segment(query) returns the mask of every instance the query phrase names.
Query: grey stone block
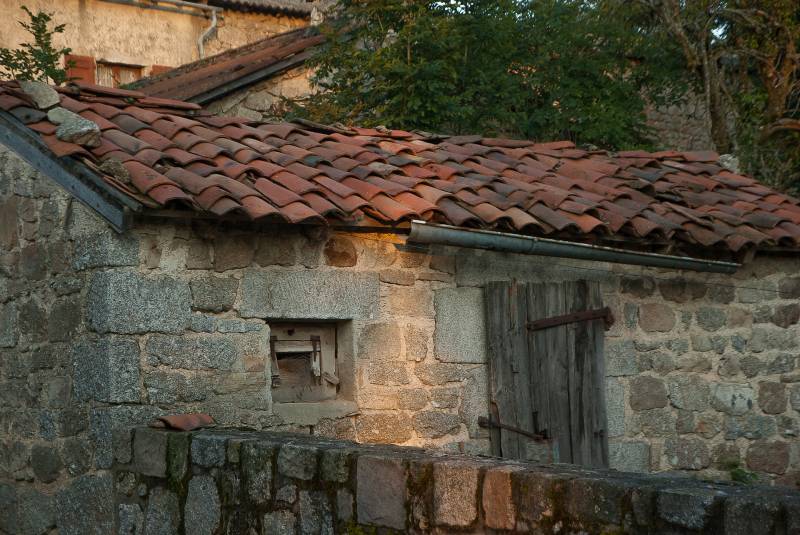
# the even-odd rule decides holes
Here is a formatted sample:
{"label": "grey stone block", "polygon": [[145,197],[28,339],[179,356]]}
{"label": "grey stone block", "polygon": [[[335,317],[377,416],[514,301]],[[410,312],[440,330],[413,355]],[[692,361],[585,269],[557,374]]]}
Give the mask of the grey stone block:
{"label": "grey stone block", "polygon": [[303,480],[309,480],[313,479],[316,473],[317,465],[317,451],[315,447],[295,444],[285,444],[280,450],[277,462],[278,470],[282,475],[293,478]]}
{"label": "grey stone block", "polygon": [[139,347],[135,340],[114,336],[109,336],[96,339],[83,339],[73,347],[72,360],[74,372],[73,381],[74,395],[81,400],[90,400],[114,403],[140,401],[139,378]]}
{"label": "grey stone block", "polygon": [[220,507],[220,499],[214,479],[206,475],[195,476],[189,481],[187,497],[184,509],[185,523],[185,531],[194,535],[213,535],[216,531],[220,521],[221,512]]}
{"label": "grey stone block", "polygon": [[390,361],[374,360],[369,363],[368,370],[369,384],[391,386],[405,385],[410,383],[410,379],[406,363],[401,361]]}
{"label": "grey stone block", "polygon": [[231,336],[199,335],[186,336],[154,335],[150,337],[146,345],[146,351],[148,362],[151,366],[164,365],[178,369],[198,370],[209,369],[230,371],[238,359],[238,351],[234,340]]}
{"label": "grey stone block", "polygon": [[233,306],[237,293],[239,285],[239,281],[233,278],[207,276],[203,278],[192,280],[190,284],[192,295],[192,301],[194,309],[213,312],[219,312],[230,310]]}
{"label": "grey stone block", "polygon": [[144,514],[141,508],[138,504],[120,504],[118,508],[119,535],[139,535],[142,531],[144,520]]}
{"label": "grey stone block", "polygon": [[[484,365],[470,370],[465,375],[466,380],[463,391],[463,398],[459,412],[461,420],[467,425],[470,437],[476,438],[485,436],[486,430],[482,428],[478,425],[478,418],[488,414],[489,408],[489,388],[487,368]],[[442,366],[447,366],[447,364],[442,364]]]}
{"label": "grey stone block", "polygon": [[358,417],[356,421],[356,429],[357,437],[359,442],[373,443],[393,443],[397,444],[405,442],[411,439],[413,427],[410,419],[407,415],[400,413],[379,412],[377,413],[363,414]]}
{"label": "grey stone block", "polygon": [[677,408],[702,411],[708,407],[709,401],[710,388],[707,382],[703,379],[694,375],[681,375],[670,378],[669,387],[669,395],[671,404]]}
{"label": "grey stone block", "polygon": [[209,434],[197,434],[192,438],[191,445],[191,454],[192,462],[200,466],[207,467],[219,467],[225,464],[227,449],[227,437],[221,435]]}
{"label": "grey stone block", "polygon": [[261,535],[294,535],[296,532],[296,516],[290,511],[282,510],[265,514],[262,518],[262,530]]}
{"label": "grey stone block", "polygon": [[774,436],[777,432],[777,425],[774,417],[756,414],[751,413],[739,416],[727,416],[724,423],[725,429],[725,438],[728,440],[735,440],[739,438],[758,439],[764,439]]}
{"label": "grey stone block", "polygon": [[272,461],[274,454],[275,446],[258,442],[249,442],[241,445],[240,453],[244,490],[248,500],[255,505],[262,505],[267,504],[271,496],[272,475]]}
{"label": "grey stone block", "polygon": [[149,402],[159,404],[172,404],[179,401],[184,402],[193,402],[205,400],[211,387],[206,381],[205,377],[199,377],[187,376],[179,372],[166,372],[156,371],[147,373],[144,378],[144,384]]}
{"label": "grey stone block", "polygon": [[363,456],[357,460],[356,494],[358,523],[363,524],[388,527],[398,530],[405,530],[406,526],[405,500],[407,475],[402,462],[398,459]]}
{"label": "grey stone block", "polygon": [[451,434],[455,434],[460,430],[461,422],[458,414],[452,414],[439,411],[422,411],[413,415],[413,422],[415,431],[420,437],[427,438],[439,438]]}
{"label": "grey stone block", "polygon": [[657,512],[660,518],[679,527],[695,530],[700,530],[704,529],[721,504],[724,493],[717,490],[705,489],[669,489],[660,491],[657,497]]}
{"label": "grey stone block", "polygon": [[434,302],[436,322],[434,337],[435,354],[438,360],[445,362],[482,363],[486,361],[486,348],[485,315],[483,300],[483,290],[479,288],[451,288],[435,291]]}
{"label": "grey stone block", "polygon": [[19,334],[17,324],[17,306],[13,302],[5,305],[0,305],[0,347],[5,348],[10,348],[16,346]]}
{"label": "grey stone block", "polygon": [[50,121],[57,124],[56,136],[59,140],[70,143],[74,143],[90,147],[99,147],[101,132],[98,125],[92,121],[85,118],[64,108],[57,107],[49,110],[47,116]]}
{"label": "grey stone block", "polygon": [[79,237],[75,242],[73,258],[73,269],[80,271],[91,268],[106,267],[138,266],[139,261],[139,241],[129,234],[120,235],[112,232],[106,232],[93,235]]}
{"label": "grey stone block", "polygon": [[574,519],[580,519],[580,523],[611,526],[618,526],[622,524],[624,503],[630,488],[629,484],[623,479],[594,478],[590,476],[572,479],[566,483],[567,498],[564,500],[568,517]]}
{"label": "grey stone block", "polygon": [[722,412],[734,415],[741,415],[751,410],[754,405],[754,394],[753,390],[749,385],[729,383],[719,383],[714,385],[711,402],[714,408]]}
{"label": "grey stone block", "polygon": [[45,483],[49,483],[55,481],[63,468],[63,462],[58,451],[56,443],[52,442],[34,444],[31,450],[31,465],[35,475],[38,480]]}
{"label": "grey stone block", "polygon": [[297,499],[297,487],[294,485],[286,485],[281,487],[276,491],[275,498],[276,502],[282,502],[289,505],[293,505]]}
{"label": "grey stone block", "polygon": [[474,464],[447,462],[434,463],[433,472],[434,481],[433,498],[433,509],[434,523],[438,526],[461,527],[468,527],[477,517],[477,499],[479,466]]}
{"label": "grey stone block", "polygon": [[699,326],[706,331],[716,331],[723,327],[727,322],[727,316],[724,309],[708,307],[701,307],[697,312],[697,321]]}
{"label": "grey stone block", "polygon": [[379,284],[377,275],[373,273],[356,273],[344,271],[251,271],[246,272],[242,282],[242,303],[239,310],[242,317],[277,318],[354,319],[372,319],[378,312]]}
{"label": "grey stone block", "polygon": [[637,351],[632,340],[614,339],[606,340],[605,348],[606,372],[607,376],[623,376],[634,375],[638,373],[637,358]]}
{"label": "grey stone block", "polygon": [[[156,406],[146,406],[118,405],[109,407],[99,407],[91,410],[89,421],[89,436],[95,447],[95,464],[97,468],[111,468],[114,459],[113,440],[114,432],[121,429],[129,429],[134,426],[145,425],[164,412]],[[86,414],[81,411],[75,411],[76,424],[71,422],[68,426],[76,428],[75,434],[83,430],[82,419]]]}
{"label": "grey stone block", "polygon": [[37,81],[27,81],[23,80],[19,82],[21,90],[31,98],[38,109],[44,110],[60,104],[60,96],[51,86],[46,83]]}
{"label": "grey stone block", "polygon": [[374,361],[389,361],[399,359],[401,351],[401,331],[399,325],[393,322],[388,322],[384,323],[375,323],[367,325],[363,328],[358,339],[358,358],[367,359]]}
{"label": "grey stone block", "polygon": [[350,522],[353,517],[353,495],[349,490],[343,489],[338,489],[336,498],[337,502],[337,520],[341,522]]}
{"label": "grey stone block", "polygon": [[94,475],[87,475],[74,479],[63,489],[59,492],[56,498],[56,518],[60,535],[106,535],[114,531],[114,509],[113,476],[109,473]]}
{"label": "grey stone block", "polygon": [[782,507],[779,501],[767,498],[747,497],[729,497],[724,504],[724,532],[728,535],[749,535],[757,533],[776,533]]}
{"label": "grey stone block", "polygon": [[635,410],[641,410],[665,407],[668,403],[666,386],[663,380],[654,377],[646,376],[639,376],[633,378],[630,383],[630,406]]}
{"label": "grey stone block", "polygon": [[325,481],[343,483],[347,482],[349,478],[351,449],[336,449],[322,450],[320,471],[322,479]]}
{"label": "grey stone block", "polygon": [[90,326],[99,333],[115,332],[125,334],[132,334],[156,332],[166,332],[171,333],[183,331],[189,326],[191,315],[190,305],[191,301],[189,288],[186,282],[167,276],[147,277],[133,271],[109,271],[96,273],[91,279],[88,300],[88,317]]}
{"label": "grey stone block", "polygon": [[616,378],[610,377],[606,379],[606,416],[607,420],[608,436],[612,437],[624,435],[625,429],[625,388]]}
{"label": "grey stone block", "polygon": [[144,529],[144,535],[177,535],[181,518],[179,501],[177,496],[174,492],[166,490],[160,487],[156,487],[150,493],[145,514]]}
{"label": "grey stone block", "polygon": [[669,437],[665,442],[664,453],[671,466],[678,469],[693,470],[699,470],[708,467],[711,460],[707,444],[704,440],[697,438],[679,438]]}
{"label": "grey stone block", "polygon": [[87,440],[80,438],[71,437],[64,440],[61,446],[61,456],[67,471],[70,476],[76,476],[81,475],[89,471],[91,467],[92,448],[91,443]]}
{"label": "grey stone block", "polygon": [[11,534],[16,529],[17,521],[17,487],[14,485],[0,482],[0,531]]}
{"label": "grey stone block", "polygon": [[49,528],[55,527],[55,505],[53,497],[45,494],[35,489],[28,487],[20,487],[18,494],[17,533],[20,535],[40,535],[43,533],[47,533]]}
{"label": "grey stone block", "polygon": [[166,477],[167,469],[168,435],[155,429],[140,427],[135,430],[133,447],[134,467],[137,472],[144,475],[162,478]]}
{"label": "grey stone block", "polygon": [[648,473],[650,470],[650,447],[648,443],[636,441],[638,442],[610,442],[608,446],[609,456],[609,467],[621,471],[627,472]]}
{"label": "grey stone block", "polygon": [[322,491],[300,491],[299,502],[299,523],[300,533],[311,535],[334,535],[332,508],[326,493]]}

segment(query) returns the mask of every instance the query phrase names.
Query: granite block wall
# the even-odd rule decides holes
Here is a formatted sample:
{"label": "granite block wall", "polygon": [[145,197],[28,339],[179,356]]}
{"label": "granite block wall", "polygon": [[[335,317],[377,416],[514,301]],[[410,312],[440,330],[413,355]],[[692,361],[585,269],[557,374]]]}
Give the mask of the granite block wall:
{"label": "granite block wall", "polygon": [[115,525],[119,533],[188,533],[199,535],[222,533],[278,534],[455,533],[675,533],[763,534],[793,533],[800,529],[800,492],[785,489],[706,483],[685,477],[643,476],[606,470],[583,470],[565,465],[543,466],[532,463],[454,455],[414,448],[359,444],[304,435],[216,430],[185,433],[138,427],[116,450],[113,477],[115,503],[112,511],[90,511],[89,519]]}
{"label": "granite block wall", "polygon": [[[0,152],[0,512],[0,531],[41,533],[56,525],[65,533],[81,533],[70,527],[90,489],[105,482],[113,462],[112,445],[130,426],[145,424],[163,413],[209,412],[221,425],[293,431],[370,443],[390,443],[468,453],[488,453],[490,440],[476,419],[488,413],[488,375],[481,288],[488,280],[555,281],[585,278],[599,280],[617,322],[606,334],[607,406],[611,467],[632,471],[681,471],[708,478],[750,480],[796,485],[800,474],[800,373],[797,368],[800,327],[800,259],[761,255],[733,276],[716,276],[454,249],[433,249],[429,254],[398,251],[395,234],[335,232],[319,228],[276,227],[166,219],[141,221],[126,235],[116,235],[95,215],[7,151]],[[346,382],[337,401],[319,404],[274,404],[269,390],[268,327],[274,319],[322,319],[336,322],[340,335],[340,366]],[[36,514],[9,527],[4,511],[13,506],[15,514]]]}

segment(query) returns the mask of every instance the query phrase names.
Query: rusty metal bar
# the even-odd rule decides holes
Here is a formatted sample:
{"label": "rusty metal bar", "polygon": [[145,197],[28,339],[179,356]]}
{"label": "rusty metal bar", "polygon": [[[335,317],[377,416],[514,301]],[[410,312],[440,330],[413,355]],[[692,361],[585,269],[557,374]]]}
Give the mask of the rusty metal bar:
{"label": "rusty metal bar", "polygon": [[526,436],[536,441],[545,441],[549,439],[546,432],[543,432],[539,434],[528,431],[518,427],[502,423],[491,418],[483,417],[478,417],[478,425],[483,428],[496,429],[502,429]]}
{"label": "rusty metal bar", "polygon": [[534,331],[582,321],[588,321],[596,319],[604,319],[606,331],[614,324],[614,318],[609,306],[604,308],[571,313],[544,319],[532,321],[527,323],[528,330]]}

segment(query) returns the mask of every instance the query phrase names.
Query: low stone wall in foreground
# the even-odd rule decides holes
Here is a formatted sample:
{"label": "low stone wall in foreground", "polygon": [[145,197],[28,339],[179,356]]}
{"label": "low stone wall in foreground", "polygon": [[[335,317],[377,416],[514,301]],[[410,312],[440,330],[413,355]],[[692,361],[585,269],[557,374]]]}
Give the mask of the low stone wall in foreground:
{"label": "low stone wall in foreground", "polygon": [[[413,448],[359,444],[304,435],[230,430],[207,430],[188,433],[148,428],[139,428],[115,437],[115,463],[113,474],[117,533],[249,534],[274,535],[286,534],[453,533],[690,533],[703,532],[732,534],[797,533],[800,528],[800,493],[785,488],[711,484],[685,477],[629,474],[608,470],[585,470],[567,465],[539,465],[493,458],[450,455]],[[86,515],[85,522],[103,521],[95,515]]]}

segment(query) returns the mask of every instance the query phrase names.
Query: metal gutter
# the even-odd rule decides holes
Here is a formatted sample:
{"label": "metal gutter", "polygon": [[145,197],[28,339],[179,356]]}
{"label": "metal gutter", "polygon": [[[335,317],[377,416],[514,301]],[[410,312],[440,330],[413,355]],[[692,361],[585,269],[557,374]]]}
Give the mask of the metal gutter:
{"label": "metal gutter", "polygon": [[416,220],[411,223],[411,230],[407,240],[407,244],[433,244],[482,249],[495,251],[615,263],[672,269],[731,274],[735,272],[742,265],[734,263],[652,253],[630,251],[608,247],[484,230],[474,230],[446,225],[434,224]]}
{"label": "metal gutter", "polygon": [[18,155],[35,169],[56,182],[81,202],[101,215],[118,232],[123,232],[131,226],[133,212],[141,211],[142,205],[108,184],[92,170],[79,161],[70,157],[58,158],[46,145],[37,134],[30,130],[10,113],[0,110],[0,142]]}
{"label": "metal gutter", "polygon": [[189,15],[189,16],[206,18],[206,14],[199,13],[178,7],[162,6],[154,4],[144,4],[136,0],[99,0],[103,2],[128,6],[144,9],[154,10]]}

